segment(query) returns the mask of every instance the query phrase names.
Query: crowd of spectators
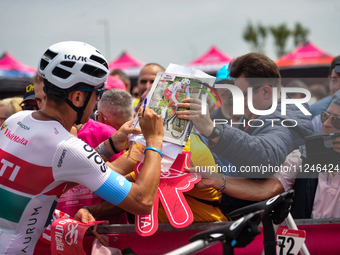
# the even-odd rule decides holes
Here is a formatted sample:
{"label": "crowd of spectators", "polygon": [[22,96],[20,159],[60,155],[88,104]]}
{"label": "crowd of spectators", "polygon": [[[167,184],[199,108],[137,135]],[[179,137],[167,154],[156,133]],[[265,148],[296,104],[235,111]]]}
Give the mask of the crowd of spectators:
{"label": "crowd of spectators", "polygon": [[[292,208],[293,218],[340,218],[340,185],[338,171],[317,173],[311,177],[301,174],[308,165],[308,155],[306,156],[305,138],[314,134],[328,134],[340,132],[340,56],[335,57],[330,67],[329,78],[329,90],[322,84],[307,85],[300,79],[293,80],[285,87],[292,88],[303,88],[311,92],[312,100],[300,105],[313,114],[306,115],[294,104],[282,104],[283,100],[302,99],[306,96],[302,93],[288,93],[286,98],[281,98],[281,75],[275,62],[262,53],[251,52],[233,59],[229,66],[224,66],[217,75],[216,84],[234,85],[242,91],[244,98],[244,115],[233,115],[233,96],[230,90],[222,88],[216,89],[222,100],[222,105],[218,107],[211,103],[207,114],[201,114],[201,101],[190,98],[185,99],[177,106],[188,109],[177,113],[179,117],[193,122],[194,129],[187,144],[183,150],[191,152],[191,168],[186,171],[196,171],[206,166],[213,166],[218,170],[218,164],[227,164],[235,167],[237,173],[217,172],[202,175],[202,179],[192,191],[185,193],[185,197],[194,215],[194,222],[217,221],[227,221],[229,212],[246,205],[267,199],[293,188],[296,199]],[[92,117],[85,121],[80,113],[87,114],[86,108],[78,106],[76,96],[71,98],[76,114],[66,113],[74,118],[68,131],[96,150],[109,167],[109,171],[115,171],[132,183],[138,183],[133,170],[146,146],[134,146],[130,152],[128,147],[120,146],[119,151],[111,144],[113,138],[127,134],[127,129],[138,112],[138,103],[143,101],[158,72],[166,70],[158,63],[149,63],[142,68],[136,85],[132,84],[128,76],[122,71],[118,69],[108,73],[107,87],[102,92],[101,98],[89,112]],[[133,210],[130,206],[114,203],[82,184],[74,183],[71,179],[60,198],[56,208],[79,220],[86,222],[97,219],[108,220],[112,223],[133,223],[128,214],[148,211],[147,209]],[[54,113],[52,104],[45,106],[47,102],[58,103],[62,102],[51,98],[58,92],[51,92],[51,81],[37,73],[25,88],[24,96],[2,99],[0,103],[0,120],[1,130],[6,127],[6,119],[20,111],[30,111],[40,113],[42,121],[49,117],[66,126],[58,117],[51,117],[45,112]],[[159,131],[151,125],[160,125],[159,120],[148,111],[147,115],[150,121],[143,131],[153,138],[152,132],[158,133],[157,140],[161,136]],[[264,166],[271,168],[280,167],[280,171],[245,172],[240,170]],[[332,137],[332,147],[335,152],[340,153],[340,137]],[[158,213],[160,222],[168,222],[164,210],[161,206]],[[233,124],[214,125],[214,119],[224,119]],[[330,163],[339,170],[339,157]],[[159,169],[159,159],[153,153],[154,164]],[[162,155],[159,147],[150,149]],[[286,114],[282,115],[282,107],[286,107]],[[135,198],[129,201],[141,199],[137,193]],[[147,201],[148,208],[154,203]],[[155,198],[153,193],[149,198]]]}

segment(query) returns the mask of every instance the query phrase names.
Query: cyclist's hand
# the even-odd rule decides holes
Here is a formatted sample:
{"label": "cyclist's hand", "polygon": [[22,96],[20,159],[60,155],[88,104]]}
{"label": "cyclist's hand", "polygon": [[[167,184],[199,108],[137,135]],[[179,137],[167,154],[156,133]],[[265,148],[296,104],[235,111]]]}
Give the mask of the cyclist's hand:
{"label": "cyclist's hand", "polygon": [[143,133],[143,135],[146,141],[147,145],[148,146],[152,146],[160,149],[162,148],[162,144],[164,132],[163,127],[163,122],[162,118],[158,115],[151,109],[149,107],[145,107],[145,112],[141,111],[138,113],[139,123]]}
{"label": "cyclist's hand", "polygon": [[90,221],[95,221],[95,219],[91,213],[86,209],[85,208],[81,208],[81,210],[80,208],[76,214],[75,213],[74,219],[82,222],[83,223],[87,224]]}
{"label": "cyclist's hand", "polygon": [[212,120],[210,118],[209,111],[209,107],[210,106],[206,105],[206,114],[202,115],[202,106],[201,101],[191,98],[187,98],[189,99],[183,99],[182,102],[177,105],[182,108],[186,108],[189,110],[183,111],[178,111],[176,112],[179,118],[188,120],[193,122],[194,125],[197,130],[202,134],[206,136],[207,136],[211,135],[214,127],[213,124]]}
{"label": "cyclist's hand", "polygon": [[133,121],[134,120],[130,120],[122,125],[119,130],[112,135],[112,140],[116,149],[119,151],[122,151],[128,148],[129,147],[129,143],[128,138],[129,134],[141,134],[141,130],[138,128],[132,128],[130,127]]}

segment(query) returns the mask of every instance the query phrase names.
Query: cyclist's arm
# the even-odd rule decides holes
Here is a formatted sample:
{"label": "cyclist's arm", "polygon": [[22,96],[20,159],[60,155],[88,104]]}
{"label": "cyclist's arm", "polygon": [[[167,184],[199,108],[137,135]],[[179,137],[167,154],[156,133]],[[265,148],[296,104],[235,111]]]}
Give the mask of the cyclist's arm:
{"label": "cyclist's arm", "polygon": [[[82,184],[90,189],[96,194],[112,204],[117,205],[123,209],[134,214],[146,215],[150,213],[154,202],[160,178],[161,156],[158,152],[148,149],[145,153],[144,163],[136,183],[132,183],[128,181],[121,175],[110,169],[96,151],[91,147],[77,138],[71,137],[70,139],[62,143],[55,155],[53,165],[53,176],[56,181],[70,181]],[[144,117],[140,119],[140,124],[146,141],[146,145],[162,150],[163,130],[162,119],[155,113],[151,109],[147,107],[144,114]]]}
{"label": "cyclist's arm", "polygon": [[112,169],[118,173],[124,176],[128,174],[134,170],[134,166],[138,162],[132,159],[131,159],[126,153],[122,155],[114,161],[112,162],[106,162],[107,165]]}

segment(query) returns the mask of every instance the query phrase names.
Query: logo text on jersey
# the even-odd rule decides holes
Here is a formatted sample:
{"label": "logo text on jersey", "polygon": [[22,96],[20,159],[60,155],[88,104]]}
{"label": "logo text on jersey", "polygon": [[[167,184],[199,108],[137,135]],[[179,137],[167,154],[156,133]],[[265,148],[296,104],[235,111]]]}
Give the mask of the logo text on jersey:
{"label": "logo text on jersey", "polygon": [[39,215],[39,209],[43,208],[41,206],[37,208],[33,208],[34,212],[32,213],[30,218],[28,220],[26,232],[25,231],[26,236],[24,240],[23,245],[25,246],[21,251],[25,253],[26,253],[26,250],[29,246],[30,241],[31,243],[32,238],[34,238],[35,234],[35,227],[34,227],[38,221],[38,217],[35,216],[38,215]]}
{"label": "logo text on jersey", "polygon": [[67,151],[67,150],[64,149],[62,152],[62,153],[58,162],[58,165],[56,165],[60,168],[61,167],[63,162],[63,158],[64,158]]}
{"label": "logo text on jersey", "polygon": [[22,129],[27,130],[29,130],[31,128],[25,125],[19,121],[18,121],[17,125],[19,125]]}
{"label": "logo text on jersey", "polygon": [[86,143],[83,147],[86,152],[90,153],[87,158],[90,159],[92,158],[96,164],[100,165],[100,170],[104,173],[106,172],[107,168],[107,166],[103,160],[100,156],[92,147],[87,144]]}
{"label": "logo text on jersey", "polygon": [[15,142],[23,145],[26,146],[28,142],[28,140],[26,140],[23,136],[22,138],[18,136],[13,133],[7,128],[5,132],[5,136],[9,139]]}

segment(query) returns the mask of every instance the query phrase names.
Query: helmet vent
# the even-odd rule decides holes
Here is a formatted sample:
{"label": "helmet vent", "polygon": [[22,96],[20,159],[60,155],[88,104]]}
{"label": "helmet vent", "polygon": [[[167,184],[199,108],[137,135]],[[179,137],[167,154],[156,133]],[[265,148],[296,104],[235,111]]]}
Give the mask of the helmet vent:
{"label": "helmet vent", "polygon": [[51,51],[48,49],[44,54],[44,56],[48,57],[51,61],[56,55],[57,57],[58,53],[55,53]]}
{"label": "helmet vent", "polygon": [[90,59],[99,63],[103,65],[108,69],[109,69],[106,60],[94,55],[91,55]]}
{"label": "helmet vent", "polygon": [[71,68],[75,65],[75,62],[69,61],[62,61],[60,64],[65,66]]}
{"label": "helmet vent", "polygon": [[42,59],[41,58],[40,65],[40,69],[43,70],[45,69],[48,64],[48,62],[46,60]]}
{"label": "helmet vent", "polygon": [[52,70],[52,74],[58,77],[63,79],[67,79],[71,74],[71,73],[58,67],[55,67],[53,71]]}
{"label": "helmet vent", "polygon": [[85,73],[91,76],[98,78],[102,78],[106,76],[107,74],[107,72],[99,68],[97,68],[93,66],[86,64],[85,64],[80,71]]}

